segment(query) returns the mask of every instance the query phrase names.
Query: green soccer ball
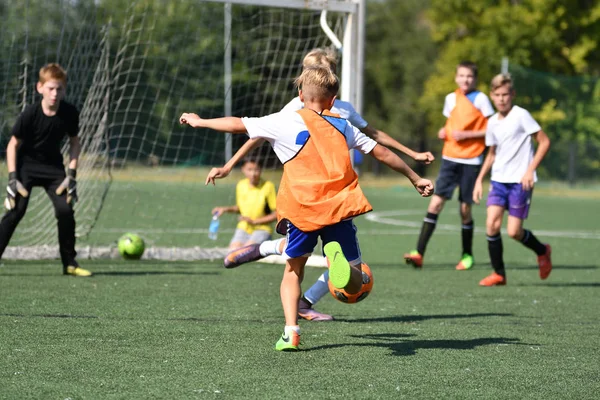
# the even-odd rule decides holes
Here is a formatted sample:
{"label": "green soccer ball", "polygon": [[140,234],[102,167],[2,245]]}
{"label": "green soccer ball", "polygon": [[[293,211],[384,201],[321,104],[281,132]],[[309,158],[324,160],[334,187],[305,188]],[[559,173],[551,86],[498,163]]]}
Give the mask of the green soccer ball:
{"label": "green soccer ball", "polygon": [[119,239],[118,244],[118,249],[120,254],[126,259],[131,259],[136,260],[141,258],[144,252],[145,248],[145,244],[143,239],[139,235],[131,233],[126,233]]}

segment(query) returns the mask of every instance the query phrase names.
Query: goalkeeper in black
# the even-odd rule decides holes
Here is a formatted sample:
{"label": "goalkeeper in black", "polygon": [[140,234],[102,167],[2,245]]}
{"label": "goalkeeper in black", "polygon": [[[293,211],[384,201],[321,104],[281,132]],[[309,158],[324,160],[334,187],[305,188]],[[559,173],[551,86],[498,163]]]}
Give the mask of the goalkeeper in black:
{"label": "goalkeeper in black", "polygon": [[[4,204],[7,210],[0,223],[0,257],[4,252],[18,224],[26,212],[32,187],[43,187],[53,204],[57,221],[60,256],[62,261],[64,274],[81,277],[92,276],[91,272],[80,267],[76,261],[75,240],[75,223],[73,207],[77,200],[76,171],[81,147],[78,136],[79,112],[74,106],[62,100],[65,94],[67,79],[67,74],[59,65],[52,63],[40,68],[37,90],[42,97],[40,101],[26,107],[19,116],[12,130],[12,135],[6,150],[6,158],[9,176],[6,198]],[[70,157],[67,173],[65,174],[61,147],[64,137],[68,136]]]}

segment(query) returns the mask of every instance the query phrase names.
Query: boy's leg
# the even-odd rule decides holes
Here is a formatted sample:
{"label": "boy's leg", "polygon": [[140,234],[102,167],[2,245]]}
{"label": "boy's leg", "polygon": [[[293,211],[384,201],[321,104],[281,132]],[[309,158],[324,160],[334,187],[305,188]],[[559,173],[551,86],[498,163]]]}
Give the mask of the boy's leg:
{"label": "boy's leg", "polygon": [[65,274],[84,277],[91,276],[92,273],[80,267],[76,260],[75,241],[75,228],[76,228],[73,208],[67,203],[65,191],[61,195],[57,195],[56,190],[64,178],[64,176],[60,176],[55,179],[51,179],[49,183],[44,185],[46,192],[53,204],[57,221],[59,246],[59,250],[63,267],[63,273]]}
{"label": "boy's leg", "polygon": [[301,289],[300,285],[303,278],[305,263],[317,242],[319,232],[302,232],[290,223],[288,223],[287,236],[287,245],[283,255],[287,259],[286,266],[280,289],[280,294],[286,322],[284,333],[275,346],[276,350],[298,350],[298,346],[300,337],[300,332],[298,324],[298,304],[300,299]]}
{"label": "boy's leg", "polygon": [[463,164],[460,166],[461,170],[459,188],[459,198],[460,204],[461,226],[462,252],[462,257],[456,267],[457,270],[467,270],[473,267],[474,261],[472,248],[474,229],[474,222],[472,216],[473,192],[475,183],[480,169],[480,165],[473,165]]}
{"label": "boy's leg", "polygon": [[535,252],[538,257],[539,274],[541,279],[546,279],[550,274],[552,269],[551,254],[551,249],[550,245],[541,243],[531,231],[523,229],[523,221],[527,218],[529,209],[531,203],[532,191],[523,191],[521,184],[515,184],[511,189],[509,197],[509,213],[507,230],[510,237],[520,242],[526,247]]}
{"label": "boy's leg", "polygon": [[480,281],[480,286],[487,286],[506,285],[506,278],[505,267],[503,259],[503,245],[500,231],[504,212],[504,208],[497,205],[489,205],[487,211],[486,232],[488,244],[488,249],[492,266],[494,270],[492,274]]}
{"label": "boy's leg", "polygon": [[459,174],[460,164],[447,160],[443,159],[438,178],[436,181],[435,192],[430,201],[417,243],[417,247],[409,253],[404,254],[405,262],[412,265],[416,268],[422,267],[423,263],[423,258],[428,243],[436,227],[438,217],[442,210],[446,201],[452,198],[453,192],[459,182]]}
{"label": "boy's leg", "polygon": [[301,288],[301,284],[304,273],[304,265],[309,257],[299,257],[287,260],[285,269],[280,288],[280,295],[285,318],[285,325],[283,334],[275,345],[275,349],[279,351],[297,351],[300,343],[300,328],[298,324],[298,302],[300,298]]}
{"label": "boy's leg", "polygon": [[358,293],[362,287],[361,255],[356,233],[357,229],[352,220],[340,222],[334,225],[326,227],[322,231],[321,237],[323,242],[323,249],[329,264],[329,279],[333,285],[338,288],[342,288],[347,292],[351,294]]}

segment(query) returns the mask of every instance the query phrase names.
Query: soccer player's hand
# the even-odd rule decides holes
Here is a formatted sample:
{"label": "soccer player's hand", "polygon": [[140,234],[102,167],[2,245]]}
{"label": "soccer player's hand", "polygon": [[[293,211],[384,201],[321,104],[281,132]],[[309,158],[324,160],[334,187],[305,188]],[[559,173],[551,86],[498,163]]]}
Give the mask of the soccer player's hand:
{"label": "soccer player's hand", "polygon": [[7,196],[4,203],[5,208],[9,211],[15,208],[16,202],[16,196],[20,195],[23,197],[28,197],[29,193],[19,180],[17,180],[16,172],[10,172],[7,187]]}
{"label": "soccer player's hand", "polygon": [[438,138],[444,140],[446,139],[446,132],[445,127],[442,127],[438,132]]}
{"label": "soccer player's hand", "polygon": [[241,216],[237,219],[241,222],[245,222],[249,224],[250,225],[255,225],[255,221],[249,217]]}
{"label": "soccer player's hand", "polygon": [[483,185],[481,181],[477,180],[475,183],[473,191],[473,200],[475,204],[480,204],[480,200],[482,199],[483,195]]}
{"label": "soccer player's hand", "polygon": [[223,207],[216,207],[212,209],[211,214],[212,215],[218,217],[219,217],[225,212],[225,208]]}
{"label": "soccer player's hand", "polygon": [[201,127],[201,122],[202,120],[197,114],[193,113],[184,113],[180,116],[179,120],[180,124],[184,125],[186,124],[194,128]]}
{"label": "soccer player's hand", "polygon": [[207,185],[211,182],[214,186],[215,184],[215,180],[218,179],[222,179],[226,177],[230,174],[231,170],[227,168],[223,167],[214,167],[216,168],[212,168],[207,176],[205,183],[205,185]]}
{"label": "soccer player's hand", "polygon": [[73,207],[78,200],[77,189],[76,174],[76,170],[69,168],[67,172],[67,176],[60,185],[55,191],[57,195],[62,195],[66,190],[67,196],[67,203]]}
{"label": "soccer player's hand", "polygon": [[415,182],[414,185],[416,189],[422,197],[428,197],[434,194],[434,186],[432,182],[430,180],[421,178]]}
{"label": "soccer player's hand", "polygon": [[417,153],[415,157],[414,156],[415,161],[421,162],[425,164],[431,164],[431,162],[435,160],[435,158],[431,152],[424,152],[420,153]]}
{"label": "soccer player's hand", "polygon": [[452,134],[453,138],[457,141],[461,141],[467,139],[469,135],[470,134],[466,131],[454,131]]}
{"label": "soccer player's hand", "polygon": [[528,170],[525,174],[521,180],[521,183],[523,190],[528,191],[532,190],[534,186],[534,174],[533,172]]}

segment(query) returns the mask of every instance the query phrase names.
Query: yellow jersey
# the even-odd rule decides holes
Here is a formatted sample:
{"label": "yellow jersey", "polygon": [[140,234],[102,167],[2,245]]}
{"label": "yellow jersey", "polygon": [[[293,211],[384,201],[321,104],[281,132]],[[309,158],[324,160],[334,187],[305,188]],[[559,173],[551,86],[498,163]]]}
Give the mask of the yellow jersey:
{"label": "yellow jersey", "polygon": [[[241,216],[247,217],[254,220],[265,216],[276,210],[276,192],[274,184],[269,181],[260,180],[257,186],[251,186],[249,179],[244,179],[239,181],[236,187],[236,203],[239,208]],[[255,230],[264,230],[272,233],[272,224],[251,225],[244,221],[239,221],[237,228],[243,230],[251,235]]]}

